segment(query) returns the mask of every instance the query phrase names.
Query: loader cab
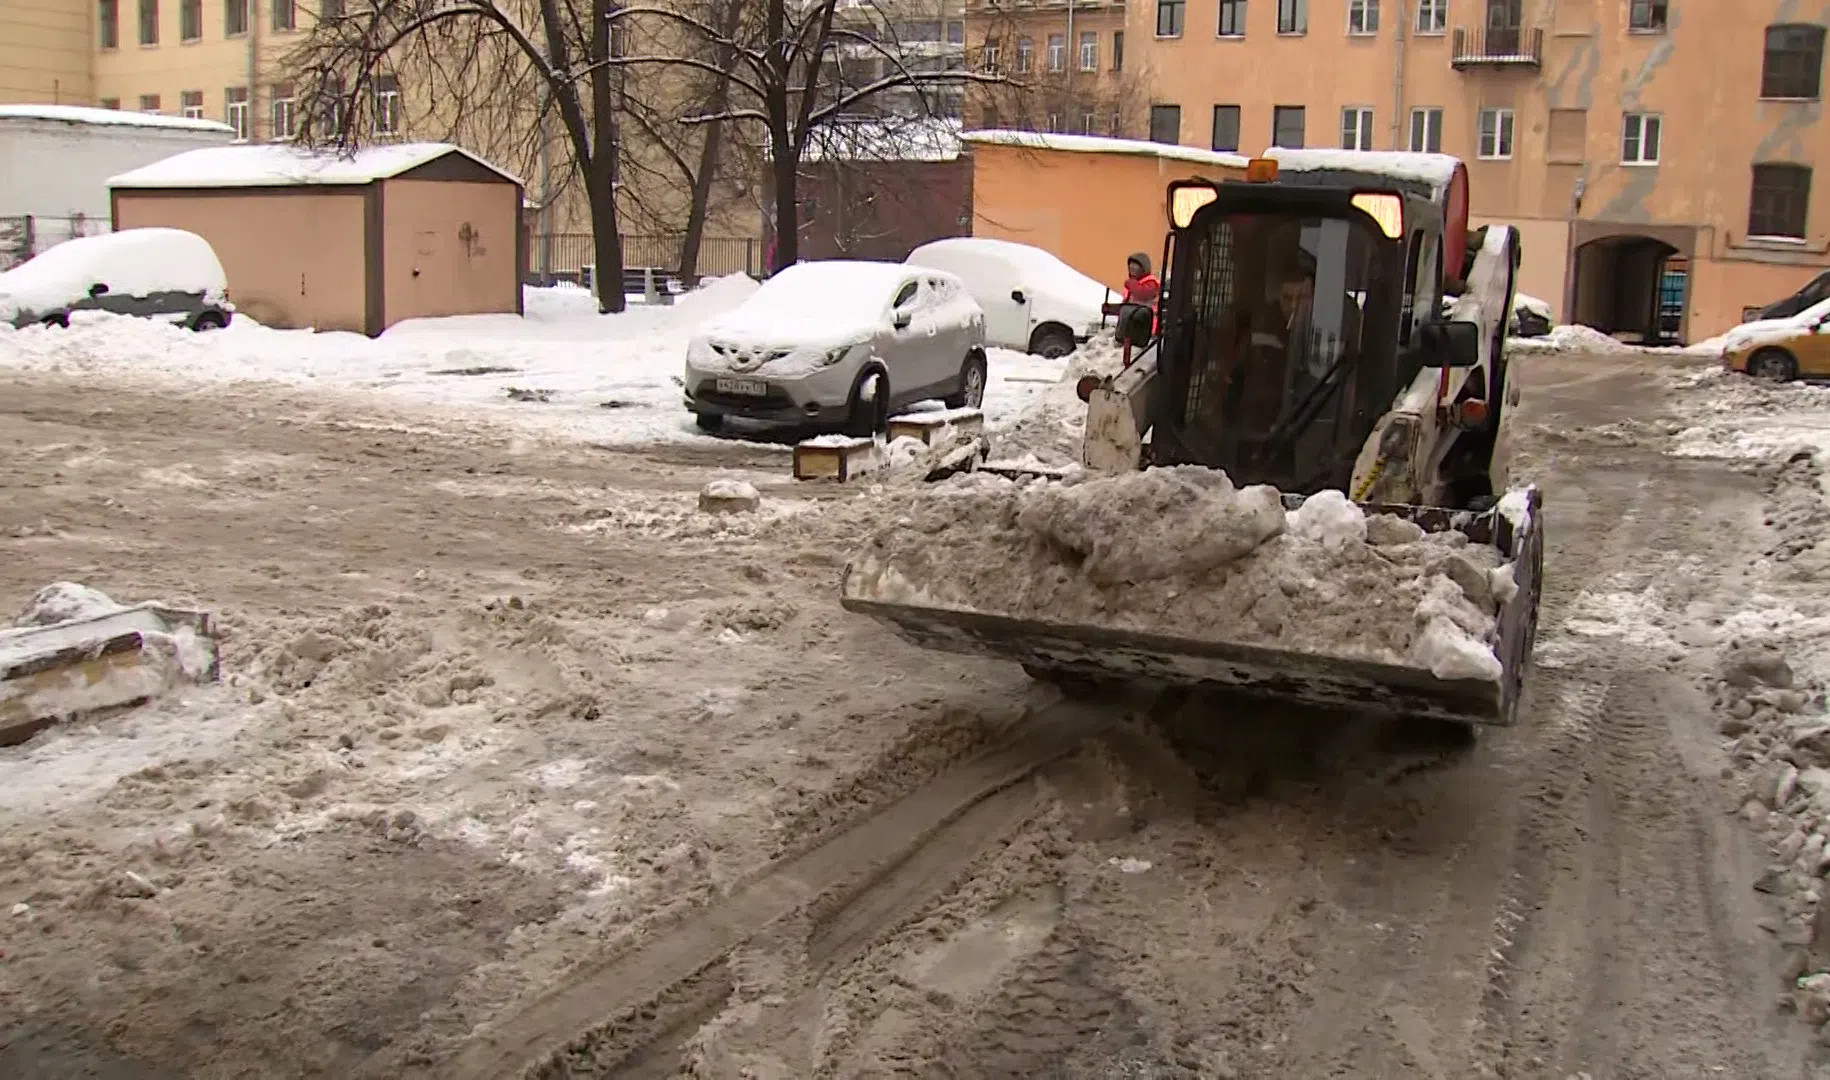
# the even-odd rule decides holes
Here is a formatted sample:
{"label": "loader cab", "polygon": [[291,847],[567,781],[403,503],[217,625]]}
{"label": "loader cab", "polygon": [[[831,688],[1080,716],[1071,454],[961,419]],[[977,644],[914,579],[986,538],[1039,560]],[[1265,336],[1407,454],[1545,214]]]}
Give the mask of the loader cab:
{"label": "loader cab", "polygon": [[1403,191],[1330,183],[1295,183],[1276,179],[1275,163],[1255,161],[1246,181],[1189,181],[1171,185],[1168,259],[1173,283],[1163,297],[1151,455],[1157,464],[1195,464],[1224,469],[1240,484],[1269,483],[1294,494],[1349,486],[1355,458],[1380,418],[1425,364],[1441,364],[1447,339],[1436,327],[1441,276],[1441,213],[1431,201]]}

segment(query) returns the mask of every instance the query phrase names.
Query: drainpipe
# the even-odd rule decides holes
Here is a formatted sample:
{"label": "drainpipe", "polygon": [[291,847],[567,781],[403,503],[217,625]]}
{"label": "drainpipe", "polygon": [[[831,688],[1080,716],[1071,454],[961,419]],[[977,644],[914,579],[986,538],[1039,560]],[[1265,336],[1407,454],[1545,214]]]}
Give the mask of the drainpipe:
{"label": "drainpipe", "polygon": [[258,139],[260,114],[258,110],[260,65],[260,20],[257,0],[248,0],[248,39],[247,62],[248,102],[248,140],[252,143]]}
{"label": "drainpipe", "polygon": [[1067,0],[1066,31],[1064,54],[1064,64],[1066,72],[1062,110],[1064,128],[1072,124],[1070,118],[1072,112],[1074,76],[1078,61],[1078,50],[1074,30],[1075,0]]}
{"label": "drainpipe", "polygon": [[1407,39],[1407,32],[1411,14],[1403,0],[1399,0],[1396,4],[1398,18],[1395,33],[1393,85],[1393,114],[1390,126],[1393,150],[1406,149],[1409,145],[1402,140],[1404,132],[1405,74],[1405,58]]}

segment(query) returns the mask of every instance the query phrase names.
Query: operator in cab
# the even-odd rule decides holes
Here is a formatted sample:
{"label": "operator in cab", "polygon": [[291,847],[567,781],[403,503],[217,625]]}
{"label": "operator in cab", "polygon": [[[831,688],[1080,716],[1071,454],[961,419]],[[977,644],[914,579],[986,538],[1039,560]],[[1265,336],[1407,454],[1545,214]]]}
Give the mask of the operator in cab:
{"label": "operator in cab", "polygon": [[1129,365],[1132,347],[1145,347],[1154,335],[1156,320],[1155,308],[1160,294],[1160,281],[1151,271],[1151,263],[1148,254],[1140,252],[1129,255],[1122,302],[1115,304],[1108,302],[1102,305],[1102,314],[1117,316],[1116,337],[1124,349],[1124,362]]}

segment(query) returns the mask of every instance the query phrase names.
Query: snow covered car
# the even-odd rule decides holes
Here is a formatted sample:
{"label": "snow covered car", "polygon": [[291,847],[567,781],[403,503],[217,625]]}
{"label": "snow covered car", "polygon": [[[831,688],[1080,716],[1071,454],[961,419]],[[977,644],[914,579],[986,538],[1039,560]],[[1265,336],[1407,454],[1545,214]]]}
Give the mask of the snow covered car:
{"label": "snow covered car", "polygon": [[940,239],[914,249],[904,261],[910,265],[948,271],[959,277],[986,314],[986,344],[1056,358],[1069,354],[1101,328],[1103,303],[1116,297],[1106,285],[1080,273],[1046,250],[1021,243],[978,237]]}
{"label": "snow covered car", "polygon": [[1830,300],[1823,300],[1789,317],[1757,320],[1739,325],[1723,336],[1723,366],[1728,370],[1783,382],[1799,378],[1830,378]]}
{"label": "snow covered car", "polygon": [[65,327],[74,311],[97,310],[176,322],[198,331],[228,326],[234,309],[228,300],[225,274],[214,250],[200,235],[173,228],[137,228],[64,241],[0,275],[0,319],[20,328],[33,323]]}
{"label": "snow covered car", "polygon": [[979,407],[986,387],[985,314],[956,276],[942,271],[895,263],[834,260],[797,263],[776,273],[737,308],[708,322],[689,343],[685,365],[685,404],[703,430],[716,431],[732,416],[868,435],[885,431],[890,415],[916,402],[940,397],[950,407]]}

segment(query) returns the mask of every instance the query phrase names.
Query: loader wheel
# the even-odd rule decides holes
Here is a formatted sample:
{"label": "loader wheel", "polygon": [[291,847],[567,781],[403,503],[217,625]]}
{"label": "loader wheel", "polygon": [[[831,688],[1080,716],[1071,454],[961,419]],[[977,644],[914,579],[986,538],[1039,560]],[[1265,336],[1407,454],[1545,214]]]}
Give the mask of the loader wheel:
{"label": "loader wheel", "polygon": [[1792,355],[1784,349],[1775,347],[1760,350],[1750,358],[1747,368],[1749,374],[1776,382],[1789,382],[1795,379],[1798,373],[1798,366]]}

